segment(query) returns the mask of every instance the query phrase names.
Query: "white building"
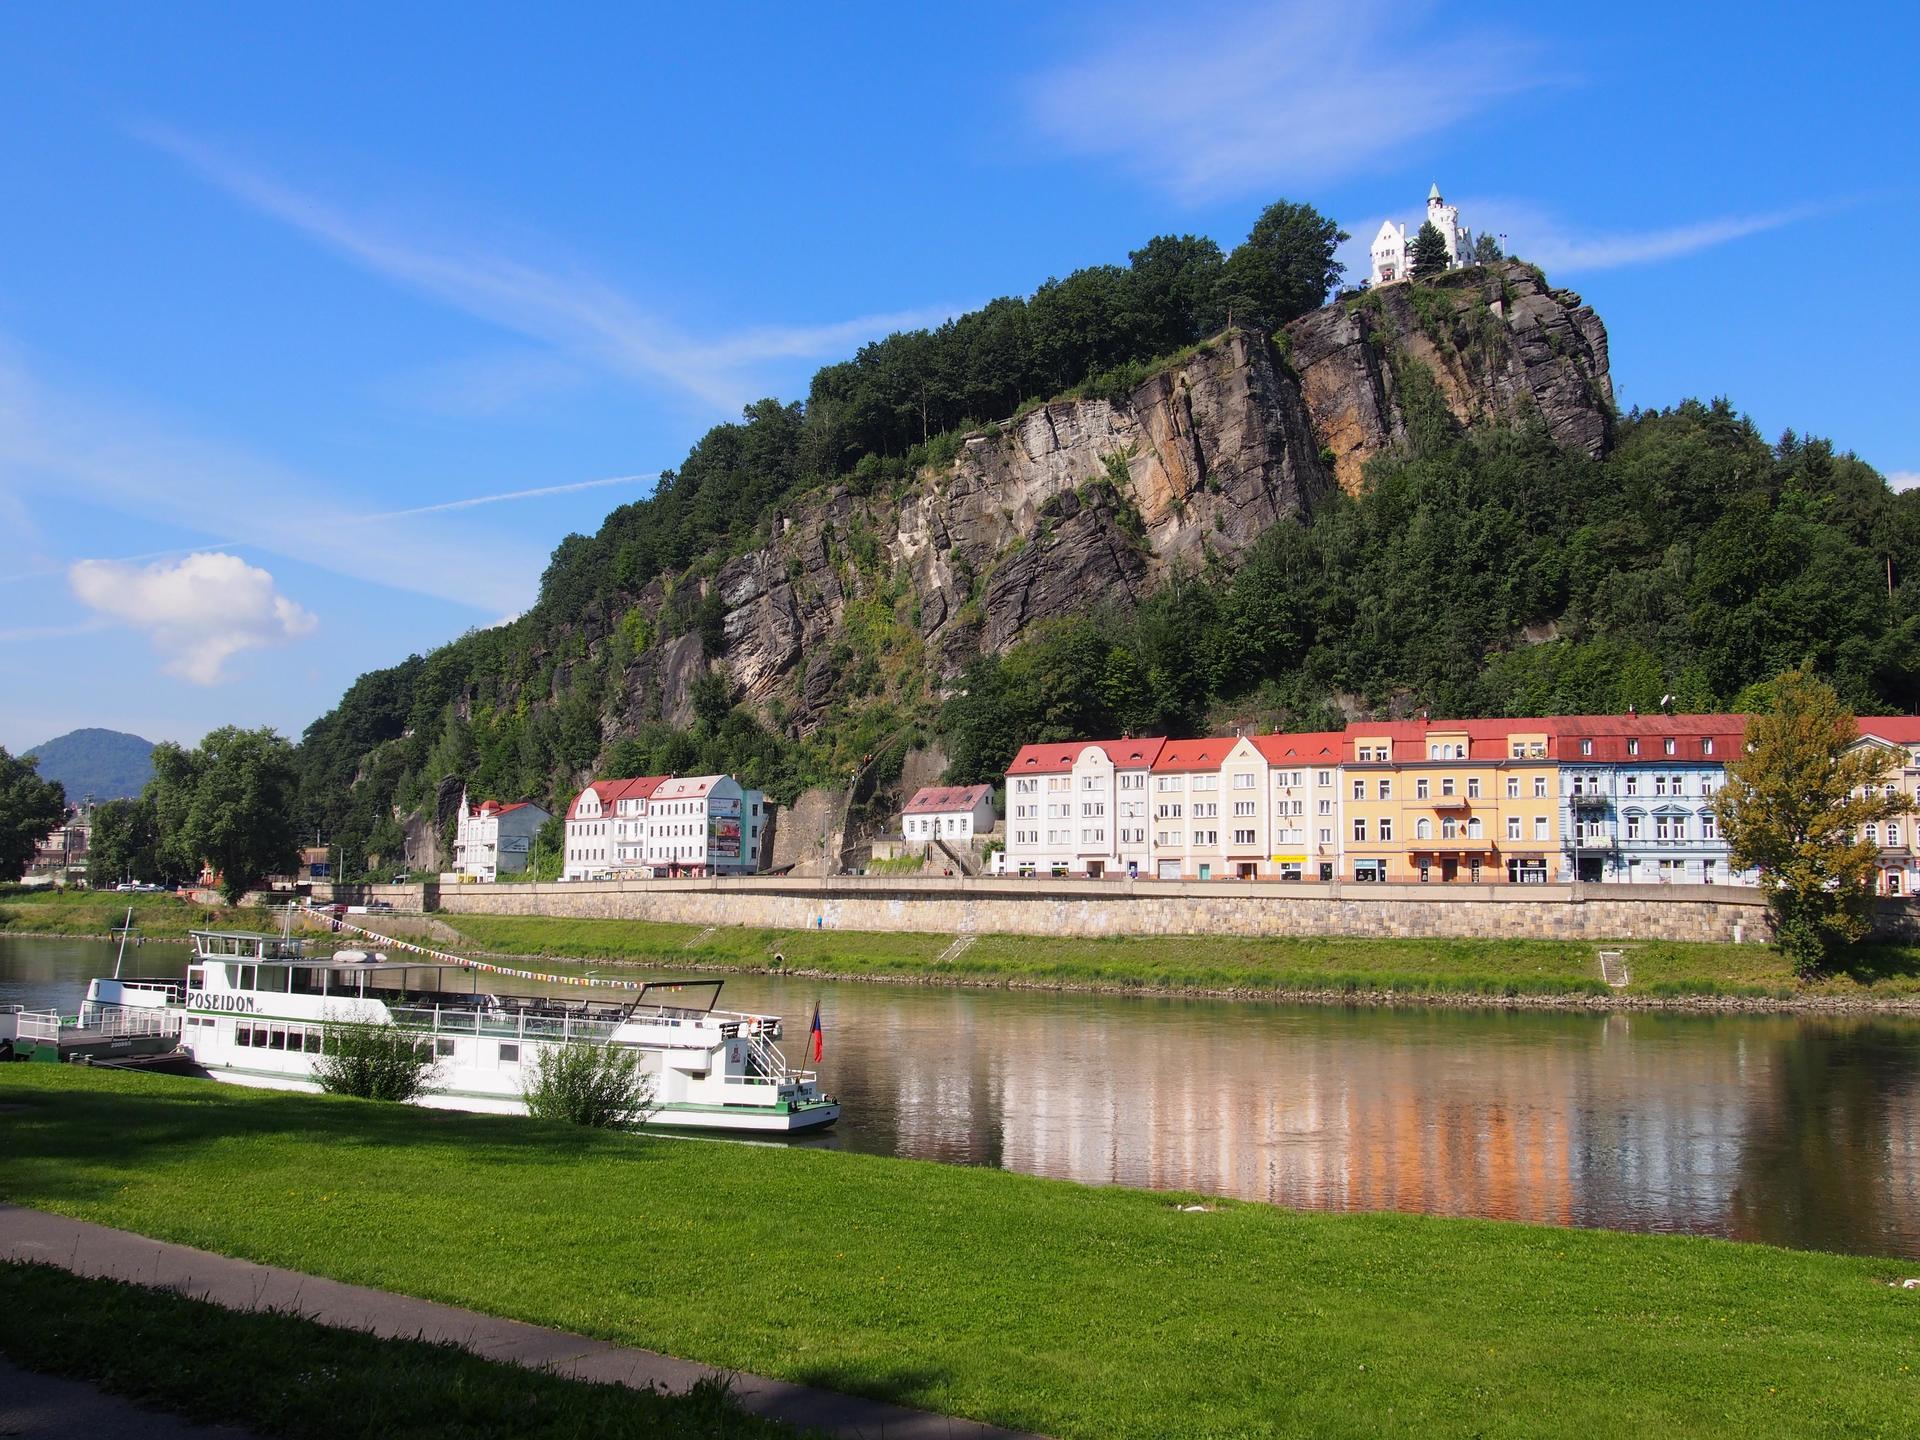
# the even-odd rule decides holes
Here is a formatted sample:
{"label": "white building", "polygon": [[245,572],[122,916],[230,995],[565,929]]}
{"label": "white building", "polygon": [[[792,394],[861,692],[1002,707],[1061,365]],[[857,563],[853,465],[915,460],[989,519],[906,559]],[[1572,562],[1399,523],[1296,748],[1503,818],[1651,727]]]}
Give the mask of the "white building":
{"label": "white building", "polygon": [[1162,737],[1024,746],[1008,771],[1006,849],[995,863],[1008,874],[1076,874],[1096,878],[1109,874],[1151,875],[1150,774],[1166,740]]}
{"label": "white building", "polygon": [[768,809],[762,791],[743,789],[737,780],[725,774],[662,780],[648,800],[644,864],[651,875],[716,875],[754,873],[760,869]]}
{"label": "white building", "polygon": [[1253,741],[1267,762],[1270,777],[1272,850],[1269,857],[1272,874],[1283,879],[1330,881],[1340,874],[1342,823],[1340,787],[1343,734],[1339,732],[1300,732],[1256,736]]}
{"label": "white building", "polygon": [[454,872],[463,878],[493,883],[502,874],[521,873],[527,868],[533,840],[543,824],[552,816],[541,806],[528,802],[516,802],[503,805],[491,799],[471,807],[463,791],[454,843]]}
{"label": "white building", "polygon": [[995,817],[991,787],[983,784],[963,787],[923,787],[915,792],[904,808],[902,818],[902,836],[909,842],[925,844],[937,839],[953,842],[963,842],[994,829]]}
{"label": "white building", "polygon": [[[1372,244],[1370,284],[1376,287],[1410,278],[1413,242],[1404,226],[1385,221]],[[1446,244],[1449,269],[1470,262],[1473,246],[1471,231],[1460,224],[1457,208],[1444,202],[1436,182],[1431,188],[1427,203],[1426,220],[1437,228]]]}
{"label": "white building", "polygon": [[566,822],[566,853],[563,879],[582,880],[603,876],[615,878],[641,874],[646,863],[648,806],[651,797],[668,776],[596,780],[582,790],[570,807]]}

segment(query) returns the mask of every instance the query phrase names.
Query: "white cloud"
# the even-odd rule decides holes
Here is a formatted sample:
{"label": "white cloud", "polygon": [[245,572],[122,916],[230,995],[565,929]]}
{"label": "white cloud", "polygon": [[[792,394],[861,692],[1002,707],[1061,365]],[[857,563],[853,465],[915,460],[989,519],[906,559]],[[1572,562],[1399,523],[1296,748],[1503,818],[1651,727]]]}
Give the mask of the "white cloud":
{"label": "white cloud", "polygon": [[[822,325],[761,327],[715,340],[696,339],[637,307],[626,295],[601,279],[449,243],[399,236],[393,227],[361,217],[232,159],[217,148],[165,126],[144,125],[132,132],[243,203],[289,226],[376,274],[472,316],[628,378],[664,383],[691,394],[708,407],[730,413],[767,391],[750,369],[765,362],[826,356],[894,329],[938,323],[957,311],[950,306],[872,315]],[[509,391],[522,383],[553,383],[554,373],[534,374],[523,362],[519,373],[505,377]]]}
{"label": "white cloud", "polygon": [[1206,12],[1143,10],[1121,25],[1117,39],[1088,58],[1041,73],[1029,82],[1029,112],[1043,134],[1074,152],[1113,158],[1188,201],[1342,174],[1404,149],[1408,142],[1449,128],[1503,98],[1552,79],[1524,41],[1461,26],[1457,10],[1444,14],[1446,38],[1434,38],[1416,4],[1353,0],[1343,5],[1273,4]]}
{"label": "white cloud", "polygon": [[159,562],[142,567],[114,561],[84,560],[71,566],[68,582],[79,601],[102,616],[146,633],[154,646],[167,659],[166,670],[199,685],[220,683],[226,662],[240,651],[288,642],[311,633],[318,624],[313,615],[278,591],[272,574],[233,555],[201,551],[174,563]]}
{"label": "white cloud", "polygon": [[[1461,223],[1476,233],[1503,236],[1506,250],[1541,267],[1551,281],[1583,273],[1668,261],[1809,218],[1829,207],[1807,206],[1748,216],[1729,216],[1652,229],[1616,231],[1576,229],[1560,218],[1528,202],[1491,197],[1459,199],[1447,198],[1459,208]],[[1406,226],[1410,235],[1426,217],[1424,207],[1343,224],[1352,237],[1340,247],[1336,257],[1346,265],[1348,281],[1355,282],[1368,276],[1370,246],[1383,218]]]}
{"label": "white cloud", "polygon": [[1895,491],[1903,491],[1920,487],[1920,471],[1910,470],[1900,470],[1887,473],[1885,477],[1890,488]]}

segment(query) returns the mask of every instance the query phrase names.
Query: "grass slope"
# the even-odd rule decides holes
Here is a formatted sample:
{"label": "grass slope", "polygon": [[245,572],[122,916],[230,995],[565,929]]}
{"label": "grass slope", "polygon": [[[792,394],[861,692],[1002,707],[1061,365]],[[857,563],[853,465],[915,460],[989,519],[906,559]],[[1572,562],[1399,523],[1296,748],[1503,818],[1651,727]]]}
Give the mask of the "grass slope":
{"label": "grass slope", "polygon": [[535,1123],[244,1090],[181,1079],[36,1066],[0,1067],[3,1198],[232,1254],[803,1381],[1065,1436],[1284,1436],[1909,1435],[1920,1396],[1920,1295],[1886,1283],[1918,1266],[1676,1237],[1649,1237],[1395,1215],[1334,1217],[1237,1204],[1183,1214],[1178,1197],[828,1151],[608,1136]]}
{"label": "grass slope", "polygon": [[[1387,990],[1420,993],[1607,995],[1598,971],[1595,944],[1537,940],[1432,940],[1295,937],[1176,936],[1093,939],[983,935],[950,963],[937,960],[954,937],[936,934],[769,930],[724,926],[692,946],[700,927],[636,921],[442,914],[438,917],[489,952],[598,960],[625,960],[667,967],[709,965],[765,970],[780,953],[787,967],[856,976],[941,976],[966,980],[1124,988],[1232,990]],[[1812,985],[1798,984],[1785,960],[1767,946],[1623,941],[1632,980],[1626,993],[1644,995],[1825,996],[1860,999],[1920,997],[1920,946],[1862,946],[1835,977]]]}
{"label": "grass slope", "polygon": [[703,1384],[684,1396],[582,1383],[482,1359],[455,1345],[378,1338],[274,1311],[237,1313],[167,1291],[80,1277],[46,1266],[0,1263],[0,1352],[27,1369],[87,1382],[142,1405],[292,1440],[388,1440],[566,1440],[589,1435],[616,1440],[797,1440],[793,1428],[745,1415],[719,1386]]}
{"label": "grass slope", "polygon": [[212,927],[255,929],[278,929],[277,913],[192,904],[171,894],[141,894],[100,891],[14,888],[0,891],[0,934],[15,933],[93,936],[116,932],[131,905],[136,934],[152,939],[185,938],[190,929]]}

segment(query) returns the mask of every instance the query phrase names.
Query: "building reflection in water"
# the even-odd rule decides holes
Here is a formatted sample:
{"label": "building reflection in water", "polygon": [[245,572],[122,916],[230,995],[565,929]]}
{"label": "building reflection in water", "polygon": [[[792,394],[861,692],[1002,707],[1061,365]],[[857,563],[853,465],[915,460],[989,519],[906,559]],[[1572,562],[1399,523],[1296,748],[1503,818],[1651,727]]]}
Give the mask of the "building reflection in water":
{"label": "building reflection in water", "polygon": [[848,1104],[836,1145],[1104,1183],[1227,1195],[1309,1209],[1414,1211],[1635,1230],[1703,1233],[1807,1247],[1920,1257],[1920,1025],[1810,1018],[1369,1009],[847,986],[808,987],[806,1004],[786,998],[800,986],[787,981],[735,999],[801,1014],[819,990],[830,1025],[829,1083]]}

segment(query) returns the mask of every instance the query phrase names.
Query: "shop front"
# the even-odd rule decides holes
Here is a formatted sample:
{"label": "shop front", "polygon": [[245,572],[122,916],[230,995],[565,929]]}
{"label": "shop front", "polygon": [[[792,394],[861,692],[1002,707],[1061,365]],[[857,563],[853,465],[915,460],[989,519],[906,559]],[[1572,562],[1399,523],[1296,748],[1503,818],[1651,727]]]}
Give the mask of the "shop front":
{"label": "shop front", "polygon": [[1497,868],[1497,854],[1491,846],[1456,848],[1417,849],[1410,853],[1409,861],[1418,883],[1481,883],[1488,873]]}

